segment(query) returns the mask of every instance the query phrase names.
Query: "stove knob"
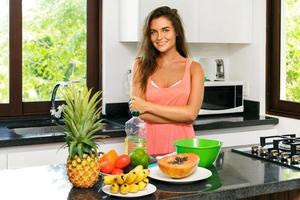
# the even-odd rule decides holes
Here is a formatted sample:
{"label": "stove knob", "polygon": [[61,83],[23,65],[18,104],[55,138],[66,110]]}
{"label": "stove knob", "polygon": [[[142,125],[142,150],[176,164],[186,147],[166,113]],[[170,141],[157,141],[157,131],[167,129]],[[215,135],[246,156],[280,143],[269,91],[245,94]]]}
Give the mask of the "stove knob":
{"label": "stove knob", "polygon": [[264,157],[268,156],[268,149],[264,147],[263,146],[260,150],[260,154],[263,158]]}
{"label": "stove knob", "polygon": [[255,145],[251,147],[251,150],[252,154],[258,154],[259,148],[259,146],[257,145]]}
{"label": "stove knob", "polygon": [[288,162],[289,154],[290,153],[285,152],[281,152],[280,156],[281,160],[281,162],[287,163]]}
{"label": "stove knob", "polygon": [[291,160],[292,164],[299,164],[300,162],[300,156],[298,155],[293,155]]}
{"label": "stove knob", "polygon": [[270,151],[270,158],[273,159],[278,159],[279,152],[277,151],[279,150],[274,149]]}

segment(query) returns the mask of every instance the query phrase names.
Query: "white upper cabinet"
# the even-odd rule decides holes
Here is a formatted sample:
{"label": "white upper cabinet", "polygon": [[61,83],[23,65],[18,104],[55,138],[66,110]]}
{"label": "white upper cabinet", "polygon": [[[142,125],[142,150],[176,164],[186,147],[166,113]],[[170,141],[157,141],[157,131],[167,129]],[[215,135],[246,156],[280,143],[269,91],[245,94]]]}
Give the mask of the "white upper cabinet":
{"label": "white upper cabinet", "polygon": [[152,10],[160,6],[166,5],[177,9],[182,19],[184,25],[187,41],[191,43],[251,43],[252,37],[252,0],[119,0],[120,4],[120,42],[135,42],[139,41],[145,19],[150,12]]}
{"label": "white upper cabinet", "polygon": [[199,42],[224,43],[250,43],[252,39],[252,0],[200,0],[199,9],[199,16],[197,24],[199,24],[198,35]]}

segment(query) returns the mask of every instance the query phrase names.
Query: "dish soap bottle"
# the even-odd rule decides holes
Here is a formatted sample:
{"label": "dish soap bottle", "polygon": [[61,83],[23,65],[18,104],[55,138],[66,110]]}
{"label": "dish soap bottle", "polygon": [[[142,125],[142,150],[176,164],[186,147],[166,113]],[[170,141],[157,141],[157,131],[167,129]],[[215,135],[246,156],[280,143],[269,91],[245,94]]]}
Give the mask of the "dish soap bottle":
{"label": "dish soap bottle", "polygon": [[135,111],[130,114],[132,114],[132,118],[128,120],[125,124],[125,130],[127,137],[126,135],[125,142],[125,154],[129,154],[128,155],[136,149],[138,148],[142,148],[146,153],[146,126],[145,122],[141,119],[139,117],[139,112]]}

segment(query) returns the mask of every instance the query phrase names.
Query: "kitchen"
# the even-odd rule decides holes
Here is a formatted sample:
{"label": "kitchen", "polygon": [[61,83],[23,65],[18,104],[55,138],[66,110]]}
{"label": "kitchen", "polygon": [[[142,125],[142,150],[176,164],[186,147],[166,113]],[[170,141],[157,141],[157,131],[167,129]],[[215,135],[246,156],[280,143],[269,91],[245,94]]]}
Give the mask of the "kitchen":
{"label": "kitchen", "polygon": [[[259,108],[255,111],[261,116],[266,116],[266,66],[265,46],[266,42],[266,1],[257,0],[247,1],[249,3],[243,8],[247,10],[251,18],[247,18],[247,22],[245,28],[249,28],[252,33],[249,40],[241,42],[224,42],[220,41],[198,42],[193,42],[189,44],[194,58],[198,60],[200,56],[203,57],[224,58],[225,64],[225,75],[229,80],[242,81],[247,83],[245,100],[259,102]],[[103,26],[102,63],[103,79],[102,83],[103,95],[103,110],[106,111],[107,104],[118,104],[121,106],[128,101],[129,96],[128,91],[128,72],[135,57],[137,42],[120,42],[119,35],[119,12],[115,12],[125,0],[120,1],[114,0],[107,1],[103,0]],[[267,136],[281,134],[294,133],[298,135],[300,131],[298,124],[299,120],[286,117],[273,116],[271,123],[266,125],[241,127],[241,122],[228,122],[226,128],[215,128],[223,123],[210,125],[212,128],[207,128],[209,125],[202,125],[200,119],[199,135],[208,138],[217,139],[224,142],[224,147],[229,147],[241,145],[258,144],[260,136]],[[0,163],[1,168],[20,168],[28,166],[65,163],[67,152],[62,151],[57,153],[62,141],[60,136],[56,136],[51,138],[51,143],[43,145],[38,143],[42,139],[28,140],[18,140],[19,143],[24,144],[31,142],[32,145],[11,147],[7,146],[2,146],[0,152],[1,160],[7,160]],[[253,161],[252,167],[258,170],[245,177],[243,171],[236,170],[240,173],[234,173],[226,163],[242,163],[234,169],[247,169],[251,167],[242,165],[249,162],[249,159],[233,154],[225,154],[224,159],[224,171],[219,174],[221,178],[222,186],[226,186],[226,181],[239,180],[231,185],[238,184],[249,184],[249,180],[257,179],[263,182],[263,175],[257,178],[253,174],[263,174],[263,170],[268,167],[272,168],[274,167],[259,161]],[[123,149],[122,139],[117,138],[120,131],[114,131],[115,137],[108,138],[102,147],[104,151],[115,147],[120,153]],[[245,190],[239,190],[240,194],[232,198],[241,198],[259,195],[264,193],[256,193],[253,187],[247,194]],[[286,183],[282,182],[271,190],[268,187],[269,193],[291,190],[298,188],[296,182],[294,188],[283,189]],[[174,186],[173,190],[160,195],[166,195],[165,198],[175,197],[181,194],[173,192],[179,190],[179,187]],[[276,170],[282,172],[297,178],[296,171],[289,172],[289,170],[279,166]],[[231,173],[237,175],[232,179],[226,179]],[[69,186],[62,186],[65,192],[70,190]],[[214,15],[222,11],[215,8]],[[9,145],[10,142],[6,141],[0,144]],[[51,187],[53,191],[49,189],[53,194],[56,187]],[[114,15],[110,15],[112,10],[114,10]],[[279,119],[278,124],[273,119]],[[25,154],[27,159],[21,159]],[[269,182],[276,181],[276,177],[274,179]],[[217,195],[217,193],[211,193],[211,195]],[[49,155],[46,159],[44,155]],[[160,187],[165,187],[162,183]],[[203,195],[200,191],[198,195]],[[226,193],[220,193],[221,196]],[[248,195],[243,196],[243,193]],[[240,125],[233,125],[235,123]]]}

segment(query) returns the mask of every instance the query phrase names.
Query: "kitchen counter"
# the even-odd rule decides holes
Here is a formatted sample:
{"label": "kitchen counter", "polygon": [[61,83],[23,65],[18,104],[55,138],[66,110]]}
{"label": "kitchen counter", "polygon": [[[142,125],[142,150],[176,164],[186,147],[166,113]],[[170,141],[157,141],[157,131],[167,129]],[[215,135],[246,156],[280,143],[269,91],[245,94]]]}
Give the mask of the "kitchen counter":
{"label": "kitchen counter", "polygon": [[[22,125],[18,126],[15,122],[7,123],[8,127],[0,127],[0,147],[20,146],[24,145],[43,144],[59,142],[64,142],[65,140],[64,138],[65,136],[63,127],[55,126],[53,124],[49,125],[49,123],[43,122],[48,120],[47,118],[40,120],[42,124],[38,124],[38,120],[25,121],[25,126],[22,122],[18,122]],[[125,133],[123,125],[120,125],[114,122],[110,123],[104,119],[103,125],[101,130],[95,133],[96,137],[100,138],[119,137],[124,137]],[[56,129],[61,128],[58,130]]]}
{"label": "kitchen counter", "polygon": [[[226,199],[226,200],[252,197],[254,196],[296,190],[300,187],[300,171],[286,168],[272,163],[266,162],[241,155],[233,152],[229,149],[223,149],[214,167],[209,168],[213,173],[210,178],[196,182],[183,184],[173,184],[150,179],[150,183],[154,184],[158,190],[153,194],[143,197],[143,199],[170,199],[174,198],[178,199]],[[90,199],[116,199],[101,192],[101,180],[93,189],[85,190],[76,189],[72,187],[67,178],[64,165],[47,165],[49,166],[34,167],[11,170],[4,170],[0,171],[0,177],[1,199],[29,199],[33,200],[38,199],[61,200]]]}
{"label": "kitchen counter", "polygon": [[[64,142],[64,135],[61,133],[51,133],[42,134],[28,133],[30,129],[28,129],[26,134],[17,134],[11,129],[17,128],[21,128],[30,127],[34,127],[45,126],[49,126],[50,122],[49,118],[45,117],[45,118],[30,119],[22,120],[0,120],[0,147],[5,147],[26,145],[41,144],[60,142]],[[194,127],[195,131],[200,130],[222,129],[225,128],[246,127],[253,126],[270,125],[274,125],[278,124],[278,119],[276,118],[265,116],[248,115],[244,114],[245,115],[232,115],[220,116],[202,117],[198,117],[194,122]],[[103,136],[108,137],[125,137],[124,124],[129,118],[110,118],[105,120],[104,119],[104,124],[103,129],[96,134],[99,137]],[[32,131],[37,133],[37,130]]]}

